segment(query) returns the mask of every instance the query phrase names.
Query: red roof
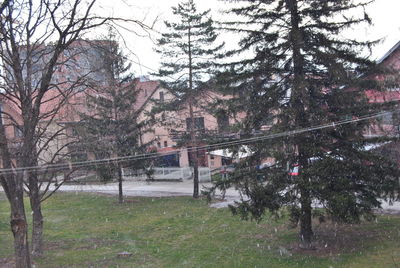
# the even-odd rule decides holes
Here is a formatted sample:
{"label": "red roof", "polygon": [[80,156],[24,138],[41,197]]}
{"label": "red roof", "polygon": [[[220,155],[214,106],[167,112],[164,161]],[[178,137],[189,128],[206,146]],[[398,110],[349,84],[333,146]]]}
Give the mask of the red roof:
{"label": "red roof", "polygon": [[381,103],[393,101],[399,101],[400,99],[400,92],[395,90],[396,91],[384,91],[368,90],[367,92],[366,90],[366,95],[369,101],[373,103]]}

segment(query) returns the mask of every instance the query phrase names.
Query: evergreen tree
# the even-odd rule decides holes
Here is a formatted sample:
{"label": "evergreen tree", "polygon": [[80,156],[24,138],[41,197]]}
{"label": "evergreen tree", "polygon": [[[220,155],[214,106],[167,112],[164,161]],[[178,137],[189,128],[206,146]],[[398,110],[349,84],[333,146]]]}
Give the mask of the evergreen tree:
{"label": "evergreen tree", "polygon": [[[244,126],[249,136],[268,122],[273,122],[272,126],[265,134],[279,133],[307,128],[376,113],[379,107],[368,103],[364,91],[365,86],[373,87],[372,82],[365,79],[361,83],[359,77],[372,68],[374,64],[359,54],[366,48],[370,48],[375,42],[362,42],[341,37],[343,31],[360,23],[371,23],[366,13],[359,18],[352,15],[363,9],[368,1],[308,0],[260,0],[256,1],[236,1],[240,3],[227,12],[238,17],[238,22],[225,23],[225,29],[241,34],[240,48],[232,52],[232,56],[239,56],[243,59],[231,64],[226,72],[219,76],[233,92],[240,92],[239,106],[247,113]],[[245,219],[249,216],[260,219],[266,210],[276,212],[282,207],[290,207],[292,222],[300,224],[301,247],[310,248],[313,235],[312,227],[313,201],[322,205],[331,219],[346,222],[358,222],[363,215],[372,216],[373,209],[379,207],[381,198],[394,198],[394,189],[398,182],[398,171],[394,163],[365,149],[367,144],[374,141],[364,138],[363,133],[369,121],[365,120],[337,126],[307,131],[293,135],[263,141],[249,146],[254,153],[246,162],[242,163],[232,180],[249,199],[242,200],[237,207],[232,207],[233,212],[241,214]],[[268,158],[276,159],[272,166],[262,169],[254,168]],[[298,175],[290,171],[298,168]]]}
{"label": "evergreen tree", "polygon": [[177,7],[171,7],[177,22],[165,22],[166,30],[158,41],[158,49],[155,50],[162,56],[161,67],[158,74],[163,80],[164,84],[177,98],[163,105],[165,110],[178,110],[187,109],[189,115],[186,121],[190,134],[188,143],[189,151],[191,161],[190,165],[194,168],[194,186],[193,197],[197,198],[199,194],[198,167],[199,166],[197,149],[189,150],[198,146],[198,133],[202,131],[196,124],[196,113],[195,109],[197,102],[196,98],[202,94],[202,89],[204,89],[205,81],[209,79],[214,61],[221,56],[216,54],[223,48],[223,44],[215,45],[217,35],[214,29],[212,20],[209,14],[210,10],[198,12],[193,0],[190,0],[179,3]]}
{"label": "evergreen tree", "polygon": [[[92,90],[87,93],[87,102],[89,109],[89,113],[81,114],[82,120],[81,138],[86,146],[86,150],[94,154],[97,159],[130,156],[137,154],[145,153],[150,144],[142,144],[139,137],[150,129],[151,121],[138,121],[139,111],[135,110],[134,106],[139,89],[137,87],[132,75],[129,71],[130,67],[122,53],[119,49],[114,34],[110,31],[109,40],[105,40],[103,44],[99,48],[103,54],[104,64],[103,68],[105,72],[110,74],[109,80],[103,85],[95,85]],[[134,168],[142,168],[147,162],[138,160],[138,161],[111,162],[105,166],[99,166],[98,170],[101,176],[113,176],[116,170],[118,175],[119,191],[119,202],[123,203],[122,180],[122,169],[124,165],[136,166]]]}

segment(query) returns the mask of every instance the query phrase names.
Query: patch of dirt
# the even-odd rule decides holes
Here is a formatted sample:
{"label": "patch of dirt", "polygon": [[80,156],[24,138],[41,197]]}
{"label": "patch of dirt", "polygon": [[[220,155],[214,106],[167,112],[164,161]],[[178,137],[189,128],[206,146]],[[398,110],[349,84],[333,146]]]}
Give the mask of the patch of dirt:
{"label": "patch of dirt", "polygon": [[[316,218],[313,222],[314,239],[312,245],[314,249],[304,249],[300,247],[300,243],[297,240],[288,244],[281,244],[280,234],[288,234],[289,225],[281,224],[275,227],[268,224],[259,224],[260,233],[253,235],[249,238],[261,239],[269,242],[274,249],[279,248],[279,252],[286,251],[285,255],[298,254],[324,258],[339,259],[341,254],[364,252],[368,248],[378,246],[384,241],[392,240],[395,241],[400,239],[400,231],[392,226],[383,226],[374,222],[364,222],[360,224],[339,224],[328,221],[321,223]],[[299,233],[299,227],[297,227],[295,232]],[[269,250],[272,249],[268,245]]]}
{"label": "patch of dirt", "polygon": [[371,228],[365,228],[365,224],[356,225],[346,224],[323,223],[318,225],[314,223],[314,234],[313,249],[304,249],[299,247],[299,243],[295,242],[289,245],[288,248],[291,252],[318,257],[337,257],[344,253],[351,253],[360,252],[365,249],[366,244],[370,245],[373,240],[379,245],[379,240],[383,238],[383,234]]}
{"label": "patch of dirt", "polygon": [[[15,268],[16,266],[15,260],[14,257],[10,257],[8,258],[0,258],[0,268]],[[31,264],[35,264],[34,262]]]}
{"label": "patch of dirt", "polygon": [[15,266],[15,262],[14,258],[0,258],[0,268],[14,268]]}

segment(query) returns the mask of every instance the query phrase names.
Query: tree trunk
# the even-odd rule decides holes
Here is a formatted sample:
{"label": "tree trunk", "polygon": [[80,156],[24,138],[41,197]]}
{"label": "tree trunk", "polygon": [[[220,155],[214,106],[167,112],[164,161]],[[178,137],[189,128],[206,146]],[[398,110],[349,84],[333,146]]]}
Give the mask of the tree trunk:
{"label": "tree trunk", "polygon": [[[38,175],[36,171],[27,171],[24,175],[24,180],[28,182],[30,204],[32,212],[32,255],[38,257],[43,254],[43,216],[41,210],[41,203],[40,186],[39,179]],[[33,136],[31,133],[28,135],[26,135],[26,140],[23,149],[22,165],[27,167],[32,166],[38,166],[37,157],[37,152],[35,146],[33,142]],[[34,129],[31,125],[29,129]]]}
{"label": "tree trunk", "polygon": [[23,191],[18,190],[11,204],[11,218],[10,222],[11,230],[13,234],[14,238],[14,246],[15,256],[16,268],[29,268],[31,267],[29,247],[28,240],[28,227],[26,219],[25,210],[23,202]]}
{"label": "tree trunk", "polygon": [[122,172],[122,168],[119,164],[118,166],[118,182],[119,196],[118,200],[120,204],[122,204],[124,200],[123,199],[123,194],[122,179],[123,181]]}
{"label": "tree trunk", "polygon": [[[199,188],[198,167],[197,142],[195,130],[195,124],[193,108],[192,97],[189,97],[189,114],[191,122],[190,127],[190,138],[191,144],[193,149],[191,153],[192,155],[192,162],[194,174],[193,179],[194,186],[193,191],[193,198],[199,198]],[[191,28],[189,25],[188,32],[188,46],[189,68],[189,94],[193,97],[193,77],[192,57],[191,34]]]}
{"label": "tree trunk", "polygon": [[30,186],[30,202],[33,215],[32,216],[32,255],[37,257],[42,255],[43,253],[43,216],[41,210],[41,204],[38,186],[36,183]]}
{"label": "tree trunk", "polygon": [[193,178],[194,182],[193,194],[193,198],[198,198],[199,196],[199,185],[198,168],[197,153],[197,149],[195,149],[194,154],[196,154],[194,161],[194,167],[193,165],[194,174]]}
{"label": "tree trunk", "polygon": [[312,240],[313,236],[312,225],[312,212],[311,201],[309,195],[308,190],[302,189],[301,192],[301,205],[300,226],[300,247],[306,249],[312,249]]}
{"label": "tree trunk", "polygon": [[192,103],[190,99],[189,104],[189,109],[191,122],[190,131],[190,137],[192,148],[188,148],[192,151],[188,153],[193,157],[191,157],[192,163],[190,163],[193,167],[193,173],[194,171],[193,178],[193,198],[198,198],[199,196],[199,180],[198,173],[199,175],[198,168],[197,142],[196,135],[194,125],[194,117]]}
{"label": "tree trunk", "polygon": [[[28,231],[25,210],[23,196],[24,196],[23,181],[23,176],[14,173],[12,174],[4,174],[0,173],[0,182],[5,192],[10,205],[10,225],[14,240],[14,245],[16,268],[30,268],[31,266],[28,237]],[[5,169],[11,169],[12,167],[11,155],[8,149],[8,145],[5,133],[5,129],[3,123],[2,115],[0,113],[0,154],[2,162],[2,167]]]}
{"label": "tree trunk", "polygon": [[[286,6],[290,13],[291,30],[290,31],[290,42],[293,53],[292,57],[293,61],[293,82],[291,96],[291,102],[295,113],[293,116],[295,128],[303,128],[307,126],[307,117],[306,108],[309,102],[306,84],[304,83],[305,71],[304,55],[302,55],[303,38],[300,26],[300,22],[301,20],[298,9],[298,0],[286,0]],[[311,245],[313,235],[312,228],[312,211],[310,194],[309,190],[309,180],[302,174],[308,166],[308,154],[303,146],[305,138],[300,135],[294,138],[294,144],[297,149],[299,170],[298,181],[298,186],[300,190],[301,197],[300,198],[301,207],[300,224],[300,247],[308,249],[312,249],[312,243]]]}

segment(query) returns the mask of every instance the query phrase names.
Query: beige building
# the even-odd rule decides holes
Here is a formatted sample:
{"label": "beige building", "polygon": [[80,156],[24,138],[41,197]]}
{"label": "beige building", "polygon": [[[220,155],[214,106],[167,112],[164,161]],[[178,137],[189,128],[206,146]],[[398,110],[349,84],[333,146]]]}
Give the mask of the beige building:
{"label": "beige building", "polygon": [[[184,106],[177,111],[167,111],[156,114],[157,122],[153,128],[153,132],[143,134],[142,141],[146,143],[154,140],[154,147],[158,152],[163,153],[165,161],[161,161],[163,165],[171,165],[175,166],[186,167],[190,165],[190,156],[186,147],[182,142],[184,138],[188,136],[189,132],[190,119],[188,108]],[[222,139],[231,138],[237,134],[229,132],[229,126],[238,123],[243,116],[231,117],[223,113],[219,113],[219,116],[215,115],[211,105],[217,100],[233,98],[230,96],[225,96],[211,90],[207,90],[200,97],[196,99],[194,107],[194,122],[199,142],[199,146],[207,146],[207,141],[201,138],[208,135],[217,136]],[[176,98],[171,92],[166,89],[158,86],[157,88],[145,103],[140,114],[140,118],[144,119],[160,104],[167,103]],[[215,168],[221,167],[224,163],[224,158],[230,158],[208,153],[207,150],[199,150],[198,156],[200,166]]]}

